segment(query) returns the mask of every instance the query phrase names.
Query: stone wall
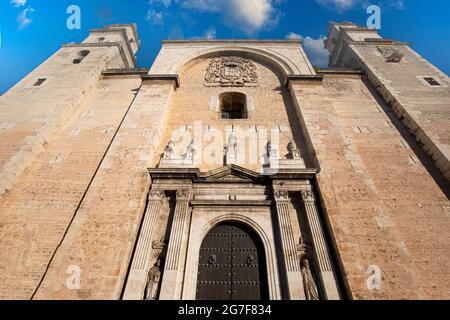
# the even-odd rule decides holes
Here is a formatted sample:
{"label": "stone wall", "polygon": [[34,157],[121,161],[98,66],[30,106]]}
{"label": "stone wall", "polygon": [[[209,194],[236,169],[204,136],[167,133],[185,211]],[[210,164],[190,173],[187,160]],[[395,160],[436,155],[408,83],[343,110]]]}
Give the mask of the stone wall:
{"label": "stone wall", "polygon": [[51,258],[59,246],[90,183],[130,104],[141,81],[139,77],[118,79],[104,79],[87,95],[86,100],[58,134],[41,153],[37,159],[18,180],[16,187],[6,193],[0,202],[0,299],[29,299],[32,295],[47,268]]}
{"label": "stone wall", "polygon": [[[294,82],[292,87],[305,135],[311,138],[311,153],[316,155],[321,171],[317,178],[323,202],[325,216],[335,242],[345,281],[352,297],[356,299],[420,299],[449,298],[449,251],[450,207],[448,199],[449,189],[445,179],[433,165],[431,160],[409,134],[407,130],[377,94],[358,76],[337,76],[327,75],[322,83]],[[373,265],[381,268],[382,274],[381,289],[369,290],[367,284],[370,274],[366,271]]]}

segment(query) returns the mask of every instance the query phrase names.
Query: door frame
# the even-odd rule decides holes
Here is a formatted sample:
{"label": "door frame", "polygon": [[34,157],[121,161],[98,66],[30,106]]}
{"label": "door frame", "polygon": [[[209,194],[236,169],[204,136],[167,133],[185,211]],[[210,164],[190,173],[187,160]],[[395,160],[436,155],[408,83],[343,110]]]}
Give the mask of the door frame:
{"label": "door frame", "polygon": [[251,228],[260,238],[263,244],[265,252],[267,281],[270,300],[281,300],[280,281],[276,254],[271,211],[269,207],[231,207],[195,207],[193,210],[188,239],[188,248],[182,296],[182,300],[195,300],[196,296],[199,262],[200,249],[204,239],[211,230],[220,224],[226,222],[234,222],[241,223]]}

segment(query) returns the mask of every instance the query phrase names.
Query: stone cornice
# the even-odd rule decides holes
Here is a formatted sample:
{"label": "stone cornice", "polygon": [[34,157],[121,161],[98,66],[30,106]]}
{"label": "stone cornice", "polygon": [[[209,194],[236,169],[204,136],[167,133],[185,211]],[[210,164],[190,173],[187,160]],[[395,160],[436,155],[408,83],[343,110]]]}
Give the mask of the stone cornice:
{"label": "stone cornice", "polygon": [[165,75],[167,74],[162,75],[156,74],[148,74],[144,75],[141,75],[142,82],[143,81],[173,81],[175,84],[176,88],[179,88],[180,86],[180,80],[178,75],[174,74],[170,75],[172,74]]}
{"label": "stone cornice", "polygon": [[165,168],[153,168],[147,169],[152,179],[152,180],[177,179],[186,179],[198,183],[262,183],[267,184],[274,180],[311,180],[317,175],[318,171],[317,169],[281,169],[276,171],[270,175],[262,175],[253,171],[234,165],[230,165],[210,172],[202,172],[198,169],[187,169]]}
{"label": "stone cornice", "polygon": [[268,40],[246,39],[248,40],[242,39],[225,39],[221,40],[217,39],[211,40],[199,39],[195,40],[164,40],[160,43],[165,44],[175,44],[173,45],[181,44],[185,45],[190,43],[195,44],[246,44],[246,43],[250,44],[281,45],[279,44],[290,45],[298,45],[302,44],[302,40],[298,39],[286,40]]}
{"label": "stone cornice", "polygon": [[305,82],[321,84],[323,80],[323,75],[290,75],[286,77],[285,86],[288,87],[289,87],[292,82]]}
{"label": "stone cornice", "polygon": [[347,44],[352,45],[356,44],[356,45],[360,44],[369,45],[410,45],[410,43],[387,39],[374,39],[368,38],[362,41],[347,41]]}
{"label": "stone cornice", "polygon": [[360,76],[364,74],[363,73],[362,70],[354,69],[341,69],[337,68],[335,69],[331,68],[329,69],[319,69],[317,73],[320,75],[356,75]]}
{"label": "stone cornice", "polygon": [[115,76],[132,75],[136,75],[140,76],[143,75],[147,75],[149,71],[149,69],[145,68],[133,68],[129,69],[110,69],[102,72],[102,75],[105,76]]}

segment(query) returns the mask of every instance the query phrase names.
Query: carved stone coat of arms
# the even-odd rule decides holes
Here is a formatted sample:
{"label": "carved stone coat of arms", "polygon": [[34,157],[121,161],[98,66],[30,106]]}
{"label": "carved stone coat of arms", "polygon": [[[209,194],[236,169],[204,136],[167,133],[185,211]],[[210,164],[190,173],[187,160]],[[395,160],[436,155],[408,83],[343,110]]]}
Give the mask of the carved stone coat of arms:
{"label": "carved stone coat of arms", "polygon": [[257,67],[252,61],[239,57],[224,57],[216,59],[212,59],[207,69],[205,80],[205,86],[212,86],[237,87],[242,86],[254,86],[258,84],[258,78]]}

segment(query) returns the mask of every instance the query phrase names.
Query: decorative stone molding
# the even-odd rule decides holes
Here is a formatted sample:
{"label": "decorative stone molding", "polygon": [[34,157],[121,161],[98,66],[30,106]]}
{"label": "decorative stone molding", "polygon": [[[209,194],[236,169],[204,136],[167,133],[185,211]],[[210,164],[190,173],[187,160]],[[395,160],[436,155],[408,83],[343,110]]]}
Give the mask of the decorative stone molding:
{"label": "decorative stone molding", "polygon": [[378,46],[377,48],[384,58],[386,62],[395,63],[397,63],[401,61],[404,56],[404,53],[400,52],[400,51],[389,46]]}
{"label": "decorative stone molding", "polygon": [[258,74],[256,65],[250,60],[239,57],[224,57],[211,60],[206,72],[205,79],[205,86],[237,87],[250,86],[254,86],[258,84]]}

